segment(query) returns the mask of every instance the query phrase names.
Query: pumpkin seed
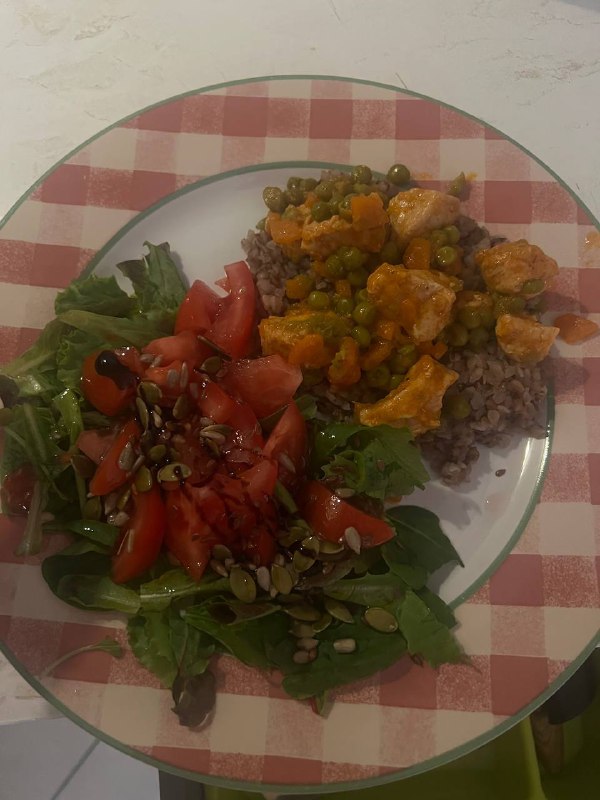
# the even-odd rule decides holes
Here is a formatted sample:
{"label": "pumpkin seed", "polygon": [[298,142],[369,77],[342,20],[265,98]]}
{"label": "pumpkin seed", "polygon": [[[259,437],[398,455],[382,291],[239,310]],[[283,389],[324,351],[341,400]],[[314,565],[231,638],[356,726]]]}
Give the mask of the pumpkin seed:
{"label": "pumpkin seed", "polygon": [[299,604],[294,604],[284,607],[284,611],[293,618],[296,619],[308,622],[315,622],[320,619],[321,615],[320,611],[307,603],[297,603]]}
{"label": "pumpkin seed", "polygon": [[86,455],[76,453],[71,458],[71,463],[75,471],[81,476],[87,479],[92,477],[96,470],[96,466]]}
{"label": "pumpkin seed", "polygon": [[370,627],[379,632],[386,633],[392,633],[398,630],[398,623],[396,617],[388,611],[379,607],[370,607],[364,612],[363,619]]}
{"label": "pumpkin seed", "polygon": [[264,566],[260,566],[256,571],[256,580],[260,588],[265,592],[269,592],[271,585],[271,577],[268,568]]}
{"label": "pumpkin seed", "polygon": [[191,395],[195,400],[199,400],[199,391],[198,384],[196,383],[191,383],[189,386],[189,391]]}
{"label": "pumpkin seed", "polygon": [[179,420],[186,418],[189,414],[190,410],[190,403],[187,394],[184,394],[179,396],[172,410],[172,412],[174,419]]}
{"label": "pumpkin seed", "polygon": [[120,493],[117,499],[116,504],[116,509],[120,510],[124,510],[131,497],[131,487],[128,486]]}
{"label": "pumpkin seed", "polygon": [[185,464],[178,462],[173,462],[162,467],[157,474],[157,479],[161,482],[177,482],[188,478],[191,474],[191,469]]}
{"label": "pumpkin seed", "polygon": [[180,388],[183,392],[186,389],[189,381],[189,367],[187,362],[183,362],[180,375]]}
{"label": "pumpkin seed", "polygon": [[355,492],[354,490],[346,487],[342,487],[335,490],[335,495],[343,499],[348,498],[354,496]]}
{"label": "pumpkin seed", "polygon": [[257,591],[256,584],[248,572],[238,566],[234,566],[229,575],[230,586],[233,593],[240,601],[247,603],[252,603],[256,598]]}
{"label": "pumpkin seed", "polygon": [[232,558],[232,554],[229,548],[222,544],[215,544],[212,550],[213,557],[221,561]]}
{"label": "pumpkin seed", "polygon": [[141,424],[144,429],[147,429],[149,424],[149,413],[148,408],[146,404],[140,397],[136,397],[136,407],[139,419]]}
{"label": "pumpkin seed", "polygon": [[287,595],[292,591],[293,585],[293,581],[292,577],[286,568],[274,562],[271,567],[271,572],[270,572],[272,583],[280,594]]}
{"label": "pumpkin seed", "polygon": [[217,453],[219,453],[218,446],[224,444],[226,437],[222,432],[207,429],[203,429],[200,433],[201,437],[217,448]]}
{"label": "pumpkin seed", "polygon": [[102,505],[99,497],[95,496],[86,500],[83,511],[85,519],[94,520],[99,520],[102,515]]}
{"label": "pumpkin seed", "polygon": [[165,457],[167,453],[167,449],[165,445],[159,444],[151,447],[148,453],[149,459],[154,463],[159,463]]}
{"label": "pumpkin seed", "polygon": [[345,604],[333,598],[325,597],[324,600],[324,605],[328,613],[334,618],[346,623],[352,624],[355,621],[351,613]]}
{"label": "pumpkin seed", "polygon": [[128,441],[123,448],[118,458],[118,466],[121,470],[125,471],[129,471],[132,467],[135,459],[135,455],[131,441]]}
{"label": "pumpkin seed", "polygon": [[343,639],[339,639],[333,642],[333,646],[336,652],[342,654],[348,654],[353,653],[356,649],[356,643],[354,639],[350,638]]}
{"label": "pumpkin seed", "polygon": [[317,556],[320,551],[320,541],[317,536],[312,535],[307,537],[302,540],[301,545],[302,548],[310,551]]}
{"label": "pumpkin seed", "polygon": [[296,643],[297,647],[302,650],[310,651],[318,647],[319,642],[317,639],[309,637],[303,637],[298,639]]}
{"label": "pumpkin seed", "polygon": [[332,620],[332,616],[328,613],[324,613],[317,621],[313,623],[312,627],[315,633],[318,633],[323,631],[331,624]]}
{"label": "pumpkin seed", "polygon": [[329,555],[336,555],[342,553],[345,549],[343,544],[339,542],[333,542],[326,540],[320,540],[320,546],[319,553]]}
{"label": "pumpkin seed", "polygon": [[226,577],[230,574],[222,563],[216,559],[212,558],[209,563],[212,570],[219,575]]}
{"label": "pumpkin seed", "polygon": [[163,423],[162,416],[155,410],[153,410],[151,415],[153,424],[155,428],[160,429],[162,427]]}
{"label": "pumpkin seed", "polygon": [[300,639],[305,638],[312,638],[314,631],[314,626],[307,623],[303,623],[298,621],[294,621],[292,625],[291,632],[294,636]]}
{"label": "pumpkin seed", "polygon": [[228,425],[212,423],[208,425],[203,427],[202,431],[204,434],[215,433],[220,434],[225,437],[229,436],[233,431],[232,427]]}
{"label": "pumpkin seed", "polygon": [[141,493],[148,492],[152,488],[153,482],[152,472],[145,466],[141,466],[137,472],[134,481],[137,491]]}
{"label": "pumpkin seed", "polygon": [[294,552],[293,559],[293,566],[295,570],[299,573],[304,572],[311,568],[314,564],[316,559],[311,555],[305,555],[302,551],[298,550]]}
{"label": "pumpkin seed", "polygon": [[306,530],[299,528],[291,528],[282,534],[279,538],[279,542],[285,547],[289,547],[294,544],[305,536]]}
{"label": "pumpkin seed", "polygon": [[119,496],[116,492],[112,492],[106,496],[104,500],[104,513],[108,516],[116,507],[117,501]]}
{"label": "pumpkin seed", "polygon": [[297,650],[293,655],[293,659],[294,663],[299,664],[307,664],[312,660],[309,652],[302,650]]}
{"label": "pumpkin seed", "polygon": [[350,526],[345,530],[344,534],[344,538],[349,548],[357,554],[360,554],[361,548],[361,539],[359,533],[355,527]]}
{"label": "pumpkin seed", "polygon": [[162,392],[159,386],[153,382],[143,381],[138,385],[138,392],[140,395],[148,404],[153,405],[158,404],[162,397]]}
{"label": "pumpkin seed", "polygon": [[223,365],[222,359],[218,356],[211,356],[205,360],[202,364],[200,369],[208,374],[213,375],[219,372]]}

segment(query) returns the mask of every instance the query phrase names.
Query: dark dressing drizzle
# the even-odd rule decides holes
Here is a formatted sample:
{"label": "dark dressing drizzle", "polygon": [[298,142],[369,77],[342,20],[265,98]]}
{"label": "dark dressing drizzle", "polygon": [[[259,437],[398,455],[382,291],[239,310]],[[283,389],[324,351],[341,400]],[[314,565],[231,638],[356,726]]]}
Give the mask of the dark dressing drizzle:
{"label": "dark dressing drizzle", "polygon": [[124,365],[119,360],[115,353],[108,350],[103,350],[98,356],[95,363],[95,368],[97,373],[112,380],[116,384],[119,389],[126,389],[135,383],[136,379],[134,374]]}

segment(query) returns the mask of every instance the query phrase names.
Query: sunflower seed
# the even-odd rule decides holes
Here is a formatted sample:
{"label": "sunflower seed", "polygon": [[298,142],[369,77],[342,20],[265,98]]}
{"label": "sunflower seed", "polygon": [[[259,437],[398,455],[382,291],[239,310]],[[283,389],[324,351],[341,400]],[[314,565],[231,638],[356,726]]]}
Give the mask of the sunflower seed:
{"label": "sunflower seed", "polygon": [[298,639],[296,643],[297,647],[302,650],[310,651],[318,647],[319,641],[316,639],[309,637],[303,637]]}
{"label": "sunflower seed", "polygon": [[161,482],[172,482],[184,480],[191,475],[191,469],[186,465],[179,462],[173,462],[162,467],[157,474],[157,479]]}
{"label": "sunflower seed", "polygon": [[[225,435],[217,431],[211,431],[206,429],[200,430],[200,436],[206,440],[213,443],[217,446],[225,443],[226,439]],[[217,450],[218,453],[218,447]]]}
{"label": "sunflower seed", "polygon": [[218,356],[211,356],[204,361],[200,368],[200,369],[208,374],[213,375],[219,372],[223,365],[222,359]]}
{"label": "sunflower seed", "polygon": [[244,566],[249,570],[252,572],[256,572],[257,570],[257,566],[255,563],[251,562],[246,562]]}
{"label": "sunflower seed", "polygon": [[224,564],[227,568],[231,568],[235,563],[235,561],[231,556],[224,558]]}
{"label": "sunflower seed", "polygon": [[231,590],[236,597],[243,602],[247,603],[251,603],[255,600],[257,591],[256,584],[250,575],[244,570],[238,566],[234,566],[229,574],[229,578]]}
{"label": "sunflower seed", "polygon": [[184,391],[187,387],[189,380],[189,367],[187,362],[183,362],[181,370],[180,377],[179,385],[181,390]]}
{"label": "sunflower seed", "polygon": [[106,496],[104,500],[104,512],[107,516],[115,509],[117,502],[119,496],[117,492],[112,492]]}
{"label": "sunflower seed", "polygon": [[208,417],[201,417],[200,420],[200,425],[203,427],[209,426],[214,424],[214,420],[212,418]]}
{"label": "sunflower seed", "polygon": [[256,580],[260,588],[265,592],[269,592],[271,585],[271,577],[268,568],[264,566],[260,566],[256,571]]}
{"label": "sunflower seed", "polygon": [[178,370],[172,368],[167,371],[167,386],[171,389],[175,389],[179,384],[180,378],[180,374]]}
{"label": "sunflower seed", "polygon": [[312,626],[315,633],[323,632],[332,622],[332,617],[329,613],[324,613]]}
{"label": "sunflower seed", "polygon": [[230,574],[221,562],[215,559],[211,559],[209,563],[213,571],[219,575],[226,577]]}
{"label": "sunflower seed", "polygon": [[117,511],[110,514],[107,518],[108,523],[117,527],[121,527],[125,525],[129,520],[129,514],[123,511]]}
{"label": "sunflower seed", "polygon": [[151,471],[145,466],[141,466],[137,472],[135,478],[134,483],[137,491],[141,493],[148,492],[152,488],[153,482],[153,477]]}
{"label": "sunflower seed", "polygon": [[306,554],[299,550],[295,550],[293,557],[293,566],[295,570],[299,573],[305,572],[313,566],[316,560],[314,556]]}
{"label": "sunflower seed", "polygon": [[157,404],[160,400],[162,396],[162,392],[159,386],[153,382],[143,381],[138,385],[138,392],[140,395],[148,404],[153,405]]}
{"label": "sunflower seed", "polygon": [[136,397],[136,408],[138,413],[138,417],[143,428],[147,430],[149,423],[149,413],[148,408],[146,404],[140,397]]}
{"label": "sunflower seed", "polygon": [[282,466],[286,469],[293,474],[296,474],[296,468],[293,462],[287,453],[282,453],[278,456],[278,460],[281,466]]}
{"label": "sunflower seed", "polygon": [[354,639],[350,638],[343,639],[338,639],[333,642],[333,646],[336,652],[342,654],[346,654],[353,653],[356,649],[356,643]]}
{"label": "sunflower seed", "polygon": [[294,621],[292,625],[291,632],[294,636],[300,639],[305,638],[312,638],[314,631],[313,626],[307,623],[303,623],[298,621]]}
{"label": "sunflower seed", "polygon": [[293,659],[294,663],[299,664],[307,664],[312,660],[309,652],[302,650],[297,650],[293,655]]}
{"label": "sunflower seed", "polygon": [[162,355],[158,355],[153,359],[152,363],[152,367],[160,367],[162,364],[163,360],[163,356]]}
{"label": "sunflower seed", "polygon": [[296,619],[308,622],[315,622],[320,619],[321,615],[318,609],[306,603],[297,603],[299,604],[294,604],[284,607],[284,611],[293,618]]}
{"label": "sunflower seed", "polygon": [[162,427],[163,421],[161,416],[157,411],[153,410],[152,413],[152,421],[155,428],[159,429]]}
{"label": "sunflower seed", "polygon": [[354,496],[355,493],[353,489],[342,487],[335,490],[335,495],[341,498],[348,498]]}
{"label": "sunflower seed", "polygon": [[271,586],[269,590],[269,594],[272,599],[274,599],[277,595],[278,594],[277,589],[273,586]]}
{"label": "sunflower seed", "polygon": [[292,591],[293,585],[293,579],[289,572],[281,565],[273,563],[271,567],[271,579],[273,584],[280,594],[287,595]]}
{"label": "sunflower seed", "polygon": [[373,629],[383,633],[392,633],[398,630],[398,623],[396,617],[388,611],[382,608],[376,607],[371,607],[364,612],[363,619]]}
{"label": "sunflower seed", "polygon": [[353,623],[354,621],[353,617],[346,605],[339,601],[325,596],[324,601],[324,605],[328,613],[334,618],[346,623]]}
{"label": "sunflower seed", "polygon": [[285,564],[285,559],[282,553],[277,553],[273,559],[273,563],[280,566],[284,566]]}
{"label": "sunflower seed", "polygon": [[119,494],[116,504],[116,509],[123,510],[126,506],[130,499],[131,495],[131,487],[127,487]]}
{"label": "sunflower seed", "polygon": [[118,467],[122,470],[127,472],[132,468],[135,458],[132,442],[128,441],[123,448],[118,458]]}
{"label": "sunflower seed", "polygon": [[355,527],[351,526],[345,529],[344,536],[346,543],[351,550],[357,554],[360,554],[361,548],[361,539],[359,533]]}
{"label": "sunflower seed", "polygon": [[166,446],[161,444],[162,445],[155,445],[151,447],[148,453],[149,460],[154,463],[158,463],[166,456],[167,452]]}
{"label": "sunflower seed", "polygon": [[143,455],[141,453],[136,459],[133,464],[131,469],[131,473],[133,474],[137,473],[137,472],[143,464],[145,459]]}
{"label": "sunflower seed", "polygon": [[172,410],[172,413],[175,420],[179,420],[183,419],[189,415],[190,409],[190,405],[189,400],[187,395],[184,394],[179,396]]}
{"label": "sunflower seed", "polygon": [[141,355],[140,360],[142,364],[149,365],[154,361],[154,355],[150,353],[146,353]]}
{"label": "sunflower seed", "polygon": [[189,391],[191,396],[196,400],[199,398],[199,388],[197,383],[191,383],[189,386]]}
{"label": "sunflower seed", "polygon": [[215,544],[212,550],[213,557],[221,561],[232,558],[232,554],[229,548],[222,544]]}

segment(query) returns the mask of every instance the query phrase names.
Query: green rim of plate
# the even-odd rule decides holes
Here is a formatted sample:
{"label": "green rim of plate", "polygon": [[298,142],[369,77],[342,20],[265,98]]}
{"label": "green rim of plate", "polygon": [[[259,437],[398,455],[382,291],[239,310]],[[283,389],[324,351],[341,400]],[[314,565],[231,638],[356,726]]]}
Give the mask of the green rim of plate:
{"label": "green rim of plate", "polygon": [[[182,769],[157,760],[109,736],[78,716],[24,668],[1,640],[0,650],[21,676],[45,699],[65,716],[95,737],[124,753],[160,770],[197,782],[203,782],[225,788],[258,792],[285,792],[299,795],[315,793],[325,794],[342,791],[350,791],[384,785],[425,772],[460,758],[503,734],[530,714],[558,690],[577,670],[600,642],[600,631],[570,665],[535,698],[518,712],[482,734],[457,747],[405,769],[369,778],[329,784],[299,785],[258,783],[224,779]],[[558,174],[530,151],[500,129],[457,107],[421,93],[376,81],[335,75],[288,74],[272,76],[259,76],[223,82],[184,92],[151,104],[120,119],[90,137],[69,152],[52,166],[22,194],[0,221],[1,229],[26,199],[57,168],[90,143],[129,120],[152,109],[183,98],[233,86],[262,82],[288,80],[327,80],[362,84],[410,95],[450,109],[494,131],[517,147],[546,170],[586,213],[600,231],[600,222],[585,204]],[[538,480],[530,501],[514,535],[499,557],[503,559],[521,534],[540,494],[548,462],[549,442]],[[92,263],[96,264],[99,259],[97,253]],[[462,594],[454,603],[462,603]],[[106,245],[99,252],[106,253]],[[553,411],[549,415],[549,423],[553,416]],[[83,272],[90,271],[90,264]],[[300,162],[305,165],[311,162]]]}

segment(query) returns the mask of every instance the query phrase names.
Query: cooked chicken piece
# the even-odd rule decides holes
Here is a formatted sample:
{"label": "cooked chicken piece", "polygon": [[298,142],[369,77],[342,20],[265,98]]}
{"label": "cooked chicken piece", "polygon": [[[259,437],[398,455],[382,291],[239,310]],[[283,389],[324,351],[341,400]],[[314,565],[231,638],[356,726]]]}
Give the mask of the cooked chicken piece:
{"label": "cooked chicken piece", "polygon": [[474,257],[480,269],[487,286],[492,291],[510,295],[521,294],[526,297],[534,297],[548,288],[559,269],[556,261],[545,254],[538,246],[529,244],[525,239],[514,242],[499,244],[489,249],[480,251]]}
{"label": "cooked chicken piece", "polygon": [[400,192],[391,199],[388,206],[388,213],[398,244],[402,247],[406,245],[410,239],[426,234],[438,228],[453,224],[459,215],[460,202],[458,198],[438,191],[429,189],[414,188],[407,191]]}
{"label": "cooked chicken piece", "polygon": [[422,356],[419,360],[408,372],[404,381],[384,398],[373,404],[355,404],[355,414],[361,424],[372,426],[386,424],[396,427],[408,427],[415,435],[439,427],[442,403],[445,392],[458,378],[458,373],[445,367],[429,356]]}
{"label": "cooked chicken piece", "polygon": [[496,324],[496,335],[499,346],[508,356],[516,361],[524,363],[537,363],[546,357],[560,329],[556,327],[544,326],[531,317],[522,317],[509,314],[504,314],[499,317]]}
{"label": "cooked chicken piece", "polygon": [[299,310],[295,310],[283,317],[272,316],[262,320],[259,325],[259,332],[264,355],[278,354],[285,358],[289,356],[292,347],[305,337],[312,334],[319,334],[327,345],[338,345],[342,338],[349,334],[351,326],[349,319],[340,316],[333,312],[310,312]]}
{"label": "cooked chicken piece", "polygon": [[388,218],[381,199],[376,193],[361,198],[356,203],[352,202],[352,223],[337,215],[321,222],[311,221],[305,223],[302,230],[302,251],[309,254],[316,259],[323,260],[333,253],[341,246],[354,246],[365,252],[378,253],[385,241]]}
{"label": "cooked chicken piece", "polygon": [[397,321],[415,342],[432,341],[450,321],[452,308],[456,298],[455,291],[462,288],[462,282],[434,270],[408,270],[401,266],[396,266],[385,263],[379,266],[370,276],[367,283],[369,298],[385,318]]}

